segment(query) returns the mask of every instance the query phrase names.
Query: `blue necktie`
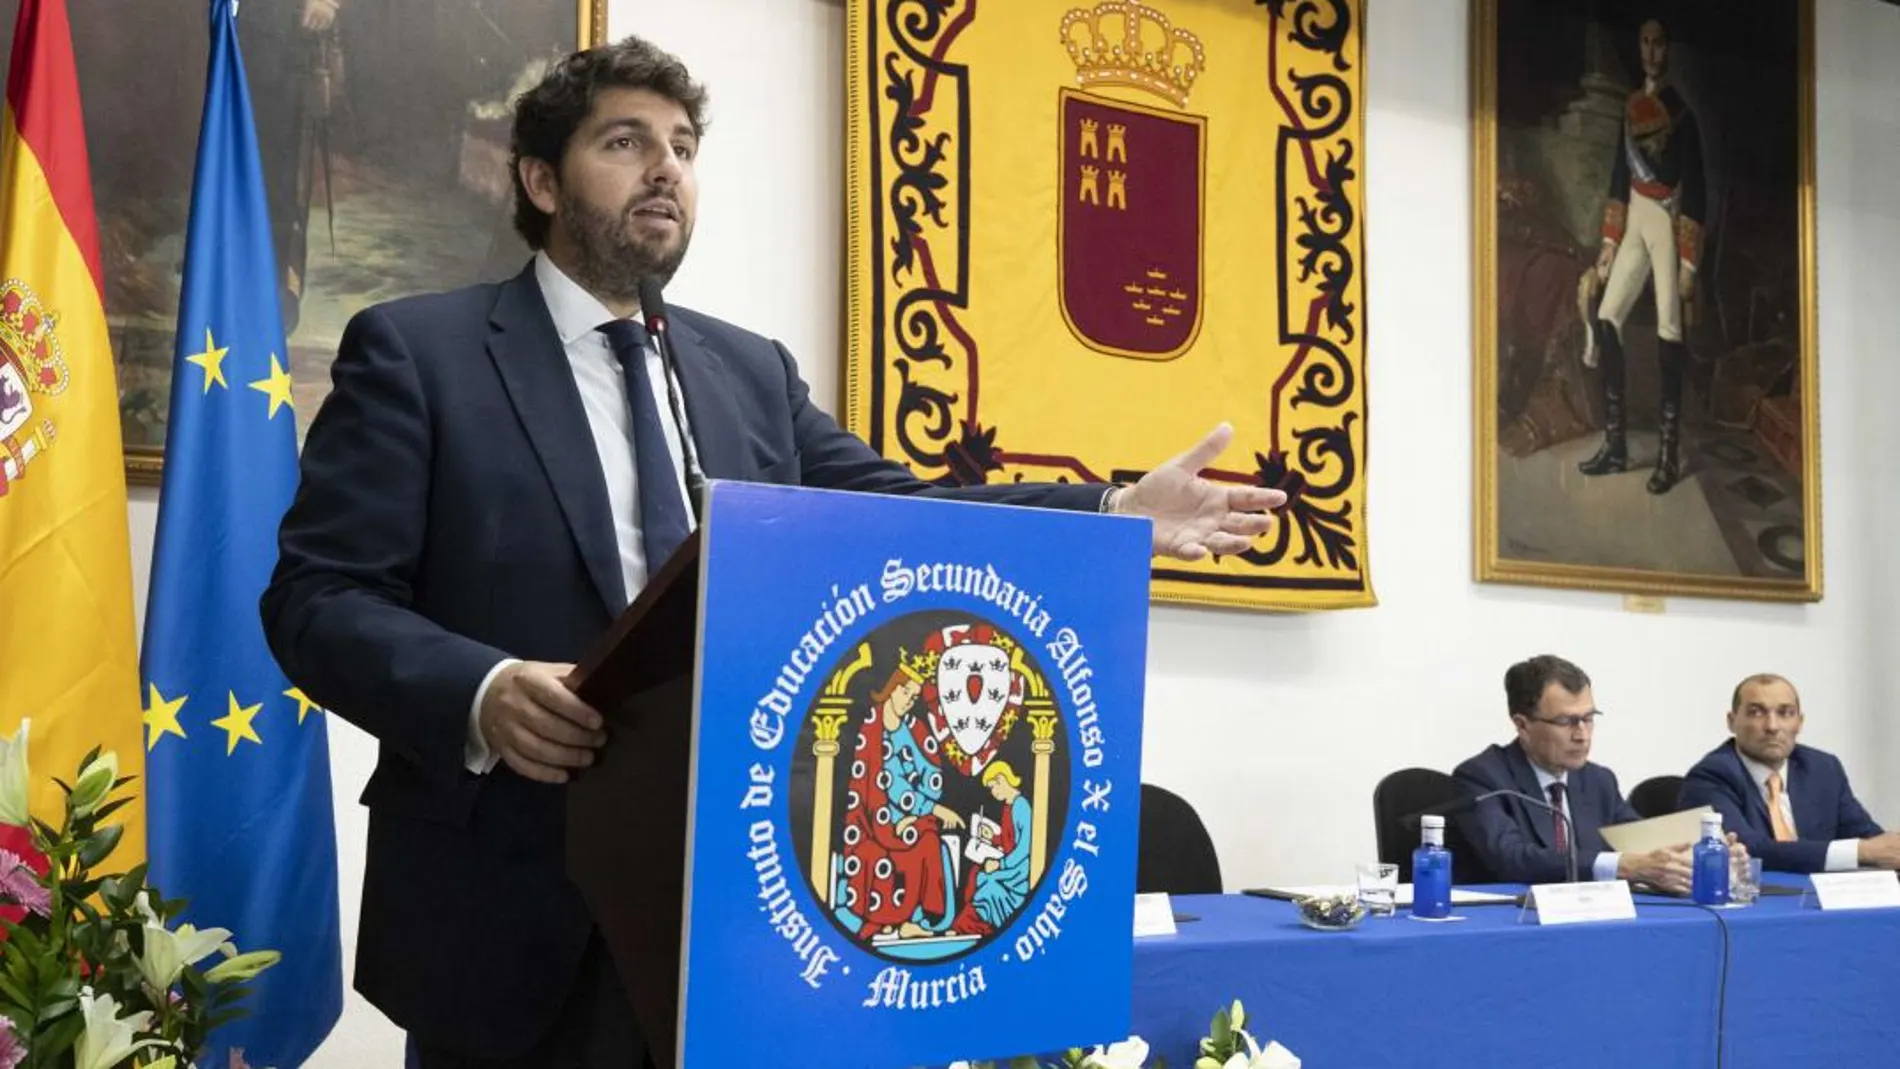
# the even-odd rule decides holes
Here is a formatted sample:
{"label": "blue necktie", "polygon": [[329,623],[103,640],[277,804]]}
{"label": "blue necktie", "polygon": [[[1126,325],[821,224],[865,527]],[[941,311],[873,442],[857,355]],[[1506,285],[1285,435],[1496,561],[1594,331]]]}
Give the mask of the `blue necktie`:
{"label": "blue necktie", "polygon": [[648,332],[641,323],[619,318],[600,327],[624,371],[632,418],[634,458],[637,476],[639,521],[648,574],[656,573],[690,533],[689,517],[647,370]]}

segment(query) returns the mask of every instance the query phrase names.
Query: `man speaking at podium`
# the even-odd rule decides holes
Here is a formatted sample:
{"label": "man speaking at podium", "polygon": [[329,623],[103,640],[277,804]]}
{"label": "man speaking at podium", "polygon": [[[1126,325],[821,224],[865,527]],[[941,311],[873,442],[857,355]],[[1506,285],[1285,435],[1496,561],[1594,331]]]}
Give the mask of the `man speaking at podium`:
{"label": "man speaking at podium", "polygon": [[877,455],[813,404],[790,356],[778,343],[700,313],[672,310],[672,372],[640,323],[640,295],[668,282],[686,254],[696,217],[696,155],[704,128],[705,93],[676,58],[633,38],[571,56],[518,101],[513,134],[517,227],[537,254],[512,280],[371,306],[349,323],[333,368],[333,390],[307,435],[299,494],[281,525],[279,565],[261,603],[266,632],[285,673],[317,702],[378,737],[380,758],[362,798],[371,810],[355,986],[412,1036],[423,1066],[633,1067],[645,1057],[614,967],[564,866],[564,783],[604,741],[602,717],[565,688],[563,678],[691,530],[688,457],[709,477],[1150,516],[1156,554],[1187,560],[1239,551],[1272,526],[1279,490],[1218,484],[1197,476],[1228,444],[1225,426],[1132,485],[929,486]]}

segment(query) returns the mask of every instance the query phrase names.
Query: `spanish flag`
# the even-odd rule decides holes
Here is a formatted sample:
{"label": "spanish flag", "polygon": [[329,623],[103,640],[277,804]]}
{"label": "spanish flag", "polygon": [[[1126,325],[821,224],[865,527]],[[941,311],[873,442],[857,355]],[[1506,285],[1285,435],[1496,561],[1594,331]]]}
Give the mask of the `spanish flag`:
{"label": "spanish flag", "polygon": [[[85,754],[96,745],[116,751],[122,775],[142,775],[143,764],[125,478],[115,375],[103,308],[101,262],[69,22],[64,0],[23,0],[19,10],[0,124],[0,736],[12,736],[22,720],[30,719],[31,809],[40,819],[59,820],[61,800],[54,776],[70,782]],[[145,856],[143,806],[120,810],[126,832],[110,868],[130,867]]]}

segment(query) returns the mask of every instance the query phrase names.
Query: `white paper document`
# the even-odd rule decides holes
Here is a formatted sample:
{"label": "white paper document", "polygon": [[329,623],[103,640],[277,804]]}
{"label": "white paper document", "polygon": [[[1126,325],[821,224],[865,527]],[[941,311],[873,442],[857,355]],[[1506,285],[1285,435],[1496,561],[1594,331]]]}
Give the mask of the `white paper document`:
{"label": "white paper document", "polygon": [[1135,899],[1134,936],[1175,935],[1176,928],[1170,897],[1166,892],[1165,893],[1137,894]]}
{"label": "white paper document", "polygon": [[[1707,805],[1663,816],[1603,827],[1599,830],[1611,849],[1620,853],[1643,853],[1695,843],[1701,837],[1701,816],[1714,811]],[[1587,860],[1579,857],[1580,866],[1587,867]]]}

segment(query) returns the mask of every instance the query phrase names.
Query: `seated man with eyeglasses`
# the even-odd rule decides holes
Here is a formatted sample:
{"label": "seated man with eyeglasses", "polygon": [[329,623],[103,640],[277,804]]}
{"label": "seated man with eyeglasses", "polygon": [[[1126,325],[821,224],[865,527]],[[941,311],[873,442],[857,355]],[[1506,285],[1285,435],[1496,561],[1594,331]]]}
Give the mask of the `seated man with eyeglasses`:
{"label": "seated man with eyeglasses", "polygon": [[1708,754],[1687,774],[1679,799],[1683,807],[1709,805],[1723,814],[1725,828],[1737,832],[1752,855],[1762,858],[1765,870],[1806,873],[1851,870],[1862,867],[1900,869],[1900,833],[1884,832],[1855,797],[1839,758],[1796,742],[1805,720],[1797,691],[1787,679],[1771,673],[1747,677],[1733,692],[1726,722],[1734,737]]}
{"label": "seated man with eyeglasses", "polygon": [[1612,771],[1589,760],[1596,721],[1603,714],[1596,709],[1590,679],[1579,667],[1559,657],[1544,654],[1510,666],[1504,679],[1508,711],[1517,735],[1509,744],[1494,745],[1458,766],[1453,776],[1476,794],[1505,788],[1547,801],[1569,816],[1569,828],[1550,811],[1509,796],[1486,800],[1458,818],[1461,832],[1485,869],[1501,882],[1532,884],[1564,882],[1568,879],[1568,837],[1574,834],[1579,879],[1626,879],[1671,894],[1688,894],[1691,882],[1691,844],[1629,856],[1609,850],[1599,831],[1602,827],[1641,819],[1625,800]]}

